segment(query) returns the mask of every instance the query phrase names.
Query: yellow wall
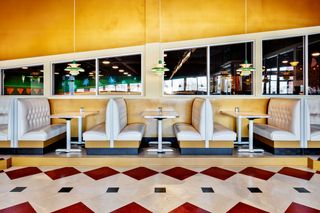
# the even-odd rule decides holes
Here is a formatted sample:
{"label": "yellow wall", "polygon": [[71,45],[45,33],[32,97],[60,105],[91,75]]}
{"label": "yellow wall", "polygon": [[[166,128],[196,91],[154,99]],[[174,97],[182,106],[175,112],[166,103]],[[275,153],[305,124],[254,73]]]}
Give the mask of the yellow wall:
{"label": "yellow wall", "polygon": [[[73,0],[8,0],[0,2],[1,11],[0,16],[0,60],[14,59],[21,58],[56,54],[69,53],[73,51]],[[76,51],[86,51],[138,45],[159,41],[158,9],[160,0],[77,0],[76,19]],[[186,40],[238,34],[244,33],[244,0],[162,0],[161,31],[162,42]],[[313,26],[320,25],[320,3],[315,0],[294,1],[290,0],[248,0],[248,32],[256,32]]]}

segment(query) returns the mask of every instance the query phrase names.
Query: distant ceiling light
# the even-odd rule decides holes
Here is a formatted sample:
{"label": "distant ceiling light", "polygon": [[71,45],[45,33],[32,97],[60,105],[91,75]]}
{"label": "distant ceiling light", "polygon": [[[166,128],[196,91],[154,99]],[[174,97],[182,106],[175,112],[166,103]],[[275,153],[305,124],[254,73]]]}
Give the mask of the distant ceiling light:
{"label": "distant ceiling light", "polygon": [[314,52],[316,53],[312,53],[313,58],[314,57],[316,57],[320,56],[320,52]]}
{"label": "distant ceiling light", "polygon": [[166,57],[167,57],[167,54],[164,53],[163,56]]}
{"label": "distant ceiling light", "polygon": [[110,64],[110,61],[104,60],[106,61],[101,62],[104,64]]}
{"label": "distant ceiling light", "polygon": [[92,75],[93,73],[94,72],[89,72],[89,75]]}
{"label": "distant ceiling light", "polygon": [[130,74],[126,75],[129,76],[133,76]]}
{"label": "distant ceiling light", "polygon": [[25,70],[29,68],[25,66],[21,68]]}
{"label": "distant ceiling light", "polygon": [[53,74],[58,75],[59,75],[59,72],[56,72]]}
{"label": "distant ceiling light", "polygon": [[299,61],[293,61],[289,63],[291,64],[290,65],[294,67],[298,65],[299,63]]}
{"label": "distant ceiling light", "polygon": [[290,61],[286,60],[283,60],[282,63],[284,64],[286,64]]}
{"label": "distant ceiling light", "polygon": [[69,74],[64,75],[68,77],[71,75]]}
{"label": "distant ceiling light", "polygon": [[122,69],[120,69],[119,72],[124,72],[124,70]]}
{"label": "distant ceiling light", "polygon": [[118,69],[120,67],[116,66],[112,66],[113,69]]}
{"label": "distant ceiling light", "polygon": [[40,70],[40,72],[45,72],[42,70]]}
{"label": "distant ceiling light", "polygon": [[129,73],[127,72],[122,73],[126,75]]}

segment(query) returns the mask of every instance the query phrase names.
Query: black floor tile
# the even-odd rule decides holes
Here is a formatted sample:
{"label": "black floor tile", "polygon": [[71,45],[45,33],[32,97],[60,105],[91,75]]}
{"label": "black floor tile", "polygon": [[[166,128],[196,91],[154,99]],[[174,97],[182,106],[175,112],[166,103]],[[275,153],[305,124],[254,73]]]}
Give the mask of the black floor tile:
{"label": "black floor tile", "polygon": [[166,193],[166,188],[164,187],[156,187],[155,189],[154,187],[154,192],[157,193]]}
{"label": "black floor tile", "polygon": [[252,193],[262,193],[262,191],[257,187],[248,187],[248,190]]}
{"label": "black floor tile", "polygon": [[108,187],[107,191],[105,192],[108,193],[117,193],[119,191],[119,187]]}
{"label": "black floor tile", "polygon": [[214,191],[212,187],[203,187],[201,188],[203,193],[214,193]]}
{"label": "black floor tile", "polygon": [[72,187],[63,187],[57,192],[62,193],[68,193],[74,188]]}
{"label": "black floor tile", "polygon": [[311,192],[306,189],[302,187],[294,187],[295,190],[300,193],[309,193]]}
{"label": "black floor tile", "polygon": [[28,187],[16,187],[9,192],[21,192],[27,188]]}

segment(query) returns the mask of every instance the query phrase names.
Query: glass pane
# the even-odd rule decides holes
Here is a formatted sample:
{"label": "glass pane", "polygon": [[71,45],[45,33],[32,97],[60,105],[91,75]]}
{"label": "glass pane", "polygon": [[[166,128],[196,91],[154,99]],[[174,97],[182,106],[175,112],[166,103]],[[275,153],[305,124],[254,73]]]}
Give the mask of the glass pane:
{"label": "glass pane", "polygon": [[207,94],[207,59],[206,48],[191,48],[193,49],[188,49],[169,51],[165,51],[165,57],[164,59],[167,67],[170,70],[164,74],[164,95],[203,95]]}
{"label": "glass pane", "polygon": [[317,35],[310,35],[308,38],[309,53],[308,54],[309,61],[308,62],[308,79],[309,89],[308,87],[309,94],[314,95],[319,95],[320,93],[320,66],[319,68],[320,60],[320,34],[315,34]]}
{"label": "glass pane", "polygon": [[106,94],[111,95],[115,94],[128,95],[141,95],[142,91],[141,76],[141,55],[131,55],[129,56],[124,56],[114,57],[99,59],[99,94]]}
{"label": "glass pane", "polygon": [[[278,94],[282,95],[293,94],[304,94],[303,81],[303,37],[294,37],[292,38],[287,38],[263,41],[263,94]],[[271,83],[269,87],[269,82]]]}
{"label": "glass pane", "polygon": [[247,60],[250,65],[252,62],[252,50],[253,42],[248,42],[246,43],[232,44],[228,45],[214,46],[210,47],[210,94],[219,95],[239,95],[237,94],[252,95],[252,74],[244,75],[238,71],[237,71],[247,58]]}
{"label": "glass pane", "polygon": [[2,75],[4,84],[2,90],[2,94],[5,95],[43,95],[43,65],[38,65],[40,66],[19,67],[21,68],[6,69],[2,70]]}
{"label": "glass pane", "polygon": [[95,75],[95,69],[96,71],[95,63],[95,59],[91,60],[77,61],[75,62],[81,65],[79,66],[85,70],[76,75],[71,75],[69,72],[64,70],[72,63],[72,61],[63,63],[59,63],[53,64],[54,80],[54,94],[57,95],[92,95],[96,94]]}

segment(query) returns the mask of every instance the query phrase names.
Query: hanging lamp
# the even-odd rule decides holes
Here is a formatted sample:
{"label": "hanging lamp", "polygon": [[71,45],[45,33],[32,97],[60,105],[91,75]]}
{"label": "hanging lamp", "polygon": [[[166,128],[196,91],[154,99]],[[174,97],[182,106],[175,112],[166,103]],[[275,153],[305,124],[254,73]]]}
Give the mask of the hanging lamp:
{"label": "hanging lamp", "polygon": [[[240,76],[248,76],[253,72],[256,70],[253,66],[252,64],[248,63],[247,56],[247,41],[245,44],[245,59],[243,64],[240,64],[240,68],[236,69],[238,70],[236,71],[240,73]],[[248,19],[247,4],[247,0],[245,0],[245,34],[247,34],[247,25]]]}
{"label": "hanging lamp", "polygon": [[[64,69],[64,70],[69,72],[71,76],[77,76],[80,72],[84,72],[85,70],[79,66],[82,65],[75,62],[77,61],[73,60],[73,62],[67,65],[69,66]],[[73,31],[73,51],[75,54],[76,46],[76,0],[74,0],[74,5],[73,10],[74,8],[73,15],[73,22],[74,26]]]}
{"label": "hanging lamp", "polygon": [[[160,59],[156,65],[151,69],[152,72],[158,75],[163,75],[164,73],[165,72],[170,70],[166,67],[165,68],[165,64],[164,60],[162,60]],[[159,0],[159,6],[158,4],[159,8],[159,57],[162,58],[162,54],[160,46],[161,42],[161,0]]]}

